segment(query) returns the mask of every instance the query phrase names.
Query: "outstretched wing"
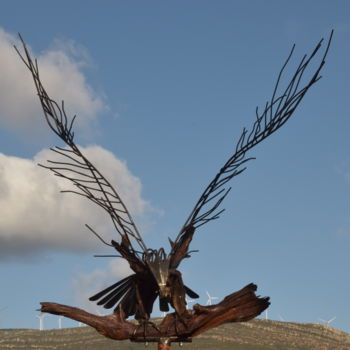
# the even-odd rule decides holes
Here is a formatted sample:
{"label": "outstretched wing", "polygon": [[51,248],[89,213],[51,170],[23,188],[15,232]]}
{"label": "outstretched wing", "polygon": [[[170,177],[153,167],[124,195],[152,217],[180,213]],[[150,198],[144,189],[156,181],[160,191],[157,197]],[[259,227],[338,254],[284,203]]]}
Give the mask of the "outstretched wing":
{"label": "outstretched wing", "polygon": [[[111,218],[114,226],[116,230],[122,238],[128,241],[128,245],[135,257],[138,257],[138,252],[132,248],[131,241],[134,239],[140,247],[143,252],[147,252],[147,248],[128,210],[115,189],[103,175],[84,155],[75,143],[74,138],[73,126],[76,115],[70,120],[66,114],[63,101],[60,105],[49,97],[44,88],[40,79],[37,61],[32,59],[23,39],[20,37],[23,45],[24,53],[23,56],[15,46],[15,48],[24,63],[31,72],[46,120],[49,126],[52,130],[67,146],[66,148],[56,147],[50,149],[62,158],[57,161],[53,161],[47,160],[48,164],[42,166],[52,171],[55,175],[71,181],[75,186],[74,190],[61,191],[64,192],[71,192],[83,196],[96,204],[105,210]],[[105,242],[90,226],[85,225],[106,244],[114,246]]]}
{"label": "outstretched wing", "polygon": [[291,116],[309,89],[321,78],[320,72],[325,63],[325,59],[329,49],[333,33],[332,31],[321,60],[316,69],[304,86],[301,86],[302,79],[308,67],[321,47],[323,38],[317,45],[309,57],[306,55],[302,58],[295,72],[283,92],[280,93],[280,83],[285,69],[293,53],[295,45],[293,47],[288,57],[280,71],[273,92],[271,99],[266,104],[263,112],[260,115],[257,106],[256,111],[256,119],[250,131],[248,131],[245,127],[238,141],[234,152],[207,187],[202,194],[176,238],[175,242],[172,242],[171,261],[174,266],[178,265],[182,259],[188,256],[188,247],[193,235],[195,229],[213,220],[217,219],[224,210],[219,208],[222,202],[231,189],[224,187],[230,180],[241,173],[246,169],[245,163],[255,158],[250,157],[246,157],[246,153],[252,148],[265,139],[281,127]]}

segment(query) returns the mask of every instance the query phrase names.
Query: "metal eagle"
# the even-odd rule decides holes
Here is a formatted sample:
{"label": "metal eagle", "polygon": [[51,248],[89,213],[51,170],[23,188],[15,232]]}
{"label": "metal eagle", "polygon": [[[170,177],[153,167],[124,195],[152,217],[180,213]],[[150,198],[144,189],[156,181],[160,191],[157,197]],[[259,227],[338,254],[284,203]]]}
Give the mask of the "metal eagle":
{"label": "metal eagle", "polygon": [[56,135],[67,145],[63,148],[57,146],[50,149],[60,156],[60,160],[48,160],[46,164],[41,166],[52,171],[55,175],[70,181],[74,185],[74,189],[61,192],[70,192],[84,197],[98,205],[108,213],[119,238],[108,243],[97,233],[90,226],[86,225],[101,241],[116,250],[129,264],[134,273],[92,296],[90,300],[106,308],[120,307],[127,317],[132,316],[141,321],[147,321],[150,317],[155,299],[159,297],[160,310],[166,312],[172,307],[179,318],[183,320],[186,316],[186,294],[191,298],[199,298],[198,294],[184,284],[181,273],[178,269],[183,259],[190,257],[190,244],[194,234],[199,227],[218,218],[223,211],[221,204],[230,191],[230,187],[226,187],[227,183],[244,171],[246,163],[255,158],[247,156],[248,151],[271,135],[287,122],[310,88],[321,78],[320,72],[324,65],[332,37],[332,32],[318,63],[314,62],[323,44],[323,38],[309,55],[304,55],[284,88],[280,87],[283,76],[294,50],[295,44],[279,72],[271,97],[260,113],[257,107],[255,120],[250,129],[244,128],[231,155],[202,193],[174,241],[170,240],[170,250],[167,254],[163,247],[157,250],[147,247],[128,210],[115,188],[81,151],[74,141],[73,127],[76,116],[69,118],[66,114],[63,101],[59,104],[49,97],[40,79],[37,61],[33,60],[22,38],[24,54],[18,53],[32,75],[47,124]]}

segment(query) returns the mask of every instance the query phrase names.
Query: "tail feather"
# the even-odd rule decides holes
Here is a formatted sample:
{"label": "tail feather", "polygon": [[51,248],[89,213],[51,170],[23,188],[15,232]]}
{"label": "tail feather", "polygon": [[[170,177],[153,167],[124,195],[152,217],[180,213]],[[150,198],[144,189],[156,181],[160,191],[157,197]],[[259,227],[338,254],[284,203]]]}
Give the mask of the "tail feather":
{"label": "tail feather", "polygon": [[123,284],[128,282],[134,275],[132,275],[125,278],[110,286],[94,295],[89,298],[90,301],[95,301],[99,299],[104,296],[104,295],[117,288]]}
{"label": "tail feather", "polygon": [[97,303],[99,305],[104,305],[105,308],[109,308],[113,307],[122,296],[130,289],[133,284],[133,283],[132,279],[120,286],[116,289],[111,292]]}
{"label": "tail feather", "polygon": [[121,305],[126,317],[128,317],[134,315],[136,312],[136,290],[135,288],[131,288],[122,298],[121,300],[120,300],[118,305]]}
{"label": "tail feather", "polygon": [[168,312],[169,310],[169,303],[167,299],[168,298],[161,298],[160,296],[159,301],[159,305],[160,311],[164,312]]}
{"label": "tail feather", "polygon": [[106,303],[104,303],[104,308],[108,309],[113,307],[116,304],[132,289],[133,289],[133,284],[131,280],[131,283],[119,290],[113,295],[108,299]]}
{"label": "tail feather", "polygon": [[187,295],[191,298],[195,298],[193,299],[199,298],[199,295],[186,286],[183,287],[185,287],[185,291]]}

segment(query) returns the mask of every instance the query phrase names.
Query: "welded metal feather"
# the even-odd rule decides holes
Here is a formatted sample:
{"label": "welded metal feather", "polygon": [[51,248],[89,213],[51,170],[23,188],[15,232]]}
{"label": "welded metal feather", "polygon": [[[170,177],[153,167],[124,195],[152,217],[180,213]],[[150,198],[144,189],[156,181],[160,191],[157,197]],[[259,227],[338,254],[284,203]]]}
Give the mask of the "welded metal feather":
{"label": "welded metal feather", "polygon": [[[147,252],[147,248],[129,212],[124,203],[115,189],[104,176],[84,155],[74,141],[74,134],[73,127],[76,116],[71,119],[68,118],[65,110],[63,101],[60,105],[49,97],[40,80],[39,71],[37,61],[32,59],[30,54],[23,39],[20,36],[24,50],[24,55],[15,47],[18,54],[31,73],[34,81],[35,85],[47,123],[51,129],[67,146],[66,148],[56,147],[50,149],[60,156],[60,160],[48,160],[46,165],[38,164],[41,166],[50,170],[57,176],[68,180],[74,185],[74,189],[65,190],[61,192],[70,192],[85,197],[105,210],[111,218],[115,229],[120,235],[128,240],[130,248],[134,254],[139,255],[137,251],[133,249],[131,241],[136,241],[143,253]],[[104,239],[88,225],[86,225],[102,242],[108,245],[114,246],[102,240]]]}
{"label": "welded metal feather", "polygon": [[317,45],[309,57],[304,55],[284,91],[279,93],[281,80],[286,67],[293,53],[295,45],[293,47],[281,69],[278,76],[271,99],[267,102],[262,113],[256,107],[256,119],[250,131],[244,128],[236,145],[234,153],[227,161],[203,192],[176,238],[172,246],[172,255],[179,248],[189,228],[192,227],[195,229],[209,222],[218,218],[225,209],[219,209],[220,205],[228,194],[231,188],[225,188],[224,185],[247,168],[242,165],[255,158],[251,157],[247,158],[246,153],[252,148],[276,131],[289,119],[311,86],[312,86],[321,78],[320,72],[325,63],[325,59],[327,55],[333,35],[332,31],[326,46],[324,53],[318,66],[315,71],[303,86],[300,86],[304,75],[308,67],[322,45],[323,38]]}

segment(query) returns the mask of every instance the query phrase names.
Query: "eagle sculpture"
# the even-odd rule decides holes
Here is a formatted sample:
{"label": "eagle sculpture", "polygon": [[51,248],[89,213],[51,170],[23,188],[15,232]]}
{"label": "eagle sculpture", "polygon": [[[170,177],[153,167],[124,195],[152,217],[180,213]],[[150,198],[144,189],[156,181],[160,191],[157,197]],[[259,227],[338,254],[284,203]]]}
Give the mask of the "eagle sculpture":
{"label": "eagle sculpture", "polygon": [[98,205],[108,213],[119,238],[108,243],[92,228],[86,224],[86,227],[104,243],[117,251],[120,257],[124,258],[129,264],[134,273],[94,295],[89,299],[106,308],[120,307],[127,317],[132,316],[141,321],[149,321],[155,300],[159,296],[160,310],[166,313],[171,305],[179,319],[186,319],[186,295],[192,298],[198,298],[198,294],[184,284],[181,273],[178,269],[183,259],[190,257],[190,244],[194,234],[201,226],[218,218],[223,211],[221,205],[231,189],[225,185],[246,169],[245,165],[254,158],[246,156],[250,150],[272,134],[288,121],[308,91],[320,78],[320,72],[325,63],[332,36],[331,34],[319,62],[314,63],[322,45],[323,38],[309,56],[304,55],[284,88],[280,87],[283,75],[294,50],[294,45],[279,73],[272,95],[261,112],[256,107],[256,118],[250,129],[244,128],[231,155],[204,190],[175,239],[170,241],[170,248],[168,254],[164,248],[150,249],[146,244],[127,208],[114,187],[81,151],[74,141],[74,133],[73,128],[75,117],[69,118],[66,114],[63,101],[59,104],[49,97],[40,79],[37,61],[32,59],[24,42],[21,37],[24,50],[23,55],[16,49],[32,75],[45,117],[49,127],[66,145],[66,147],[55,147],[51,150],[61,157],[59,160],[48,160],[47,164],[42,166],[52,171],[55,175],[70,181],[75,187],[62,192],[70,192],[84,197]]}

